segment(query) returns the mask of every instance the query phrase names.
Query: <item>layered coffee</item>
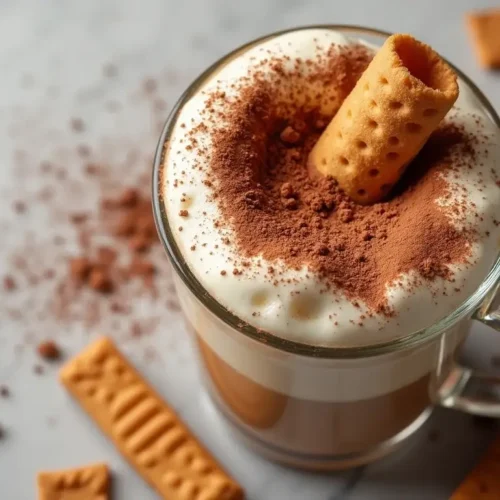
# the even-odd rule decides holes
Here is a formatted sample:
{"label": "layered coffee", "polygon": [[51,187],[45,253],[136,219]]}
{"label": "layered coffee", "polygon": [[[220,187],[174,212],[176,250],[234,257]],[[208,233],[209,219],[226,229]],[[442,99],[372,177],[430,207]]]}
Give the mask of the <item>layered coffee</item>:
{"label": "layered coffee", "polygon": [[[454,354],[467,332],[463,324],[450,330],[441,341],[411,351],[359,361],[316,359],[315,348],[353,349],[399,341],[430,327],[451,313],[480,286],[498,254],[500,229],[499,134],[471,89],[459,80],[460,96],[444,120],[426,139],[426,123],[435,119],[440,107],[412,108],[396,89],[391,78],[381,73],[373,80],[360,80],[378,49],[329,29],[305,29],[262,40],[231,55],[194,87],[175,116],[164,152],[161,185],[162,200],[172,236],[186,264],[202,291],[210,295],[233,320],[224,322],[202,306],[179,279],[178,290],[183,309],[194,330],[215,395],[231,420],[248,435],[286,453],[328,457],[356,453],[375,448],[411,426],[426,409],[449,372]],[[371,204],[362,203],[372,190],[357,186],[351,194],[337,177],[320,173],[330,159],[316,153],[318,168],[311,169],[311,160],[329,130],[339,145],[334,148],[336,165],[348,174],[360,162],[367,166],[364,173],[377,187],[381,200]],[[396,54],[408,76],[406,92],[411,98],[419,85],[437,92],[438,84],[407,56],[404,47]],[[356,127],[356,106],[346,110],[342,105],[357,87],[367,118],[356,138],[352,157],[345,146]],[[383,162],[397,164],[399,180],[383,181]],[[264,339],[271,337],[289,344],[281,351],[258,341],[259,331]],[[350,125],[330,128],[329,122],[341,113]],[[417,144],[418,156],[406,161],[408,140]],[[293,354],[292,343],[309,349],[311,357]],[[406,135],[386,132],[399,120]],[[251,329],[253,339],[236,330]]]}

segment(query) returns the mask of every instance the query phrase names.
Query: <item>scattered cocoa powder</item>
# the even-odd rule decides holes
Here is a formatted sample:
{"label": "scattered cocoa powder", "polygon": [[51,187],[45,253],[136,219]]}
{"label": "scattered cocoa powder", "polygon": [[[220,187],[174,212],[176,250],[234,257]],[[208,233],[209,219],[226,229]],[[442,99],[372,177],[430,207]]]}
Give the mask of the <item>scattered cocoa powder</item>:
{"label": "scattered cocoa powder", "polygon": [[111,293],[113,290],[113,283],[109,274],[107,270],[99,267],[96,267],[91,270],[88,281],[89,287],[99,292],[106,293]]}
{"label": "scattered cocoa powder", "polygon": [[451,273],[447,265],[441,262],[436,261],[431,258],[424,258],[418,266],[418,270],[421,275],[425,278],[431,280],[437,277],[445,278],[445,279],[450,277]]}
{"label": "scattered cocoa powder", "polygon": [[118,236],[128,237],[133,235],[135,231],[135,220],[133,214],[125,213],[120,217],[115,226],[115,234]]}
{"label": "scattered cocoa powder", "polygon": [[[82,237],[83,245],[89,255],[82,257],[76,257],[70,260],[70,273],[74,280],[81,283],[85,283],[94,290],[103,293],[114,293],[116,283],[127,281],[129,276],[141,276],[148,288],[153,289],[153,278],[155,267],[149,260],[133,257],[127,270],[116,265],[118,251],[109,246],[100,246],[92,253],[90,241],[86,241],[89,235],[83,227],[80,233]],[[102,214],[114,234],[127,240],[129,249],[135,253],[145,253],[158,241],[152,215],[150,202],[144,198],[136,188],[126,187],[115,197],[104,197],[101,203]]]}
{"label": "scattered cocoa powder", "polygon": [[158,85],[156,81],[152,78],[148,78],[144,81],[143,88],[144,86],[144,90],[147,94],[151,94],[155,92],[156,92]]}
{"label": "scattered cocoa powder", "polygon": [[141,252],[145,252],[149,247],[149,240],[147,236],[140,234],[138,234],[133,236],[129,240],[129,247],[132,251],[140,253]]}
{"label": "scattered cocoa powder", "polygon": [[80,224],[84,222],[88,219],[89,215],[90,214],[86,213],[78,212],[80,213],[76,213],[70,214],[70,221],[74,224]]}
{"label": "scattered cocoa powder", "polygon": [[92,265],[88,258],[84,257],[77,257],[73,258],[69,261],[70,267],[70,273],[72,277],[80,282],[84,282],[88,277],[92,269]]}
{"label": "scattered cocoa powder", "polygon": [[137,189],[129,187],[123,190],[116,201],[112,200],[112,204],[114,203],[120,207],[131,208],[136,207],[140,199],[140,195]]}
{"label": "scattered cocoa powder", "polygon": [[70,123],[72,130],[76,132],[80,132],[84,131],[85,127],[85,125],[82,119],[80,118],[73,118]]}
{"label": "scattered cocoa powder", "polygon": [[58,345],[54,341],[48,340],[50,341],[45,341],[38,344],[37,348],[37,352],[39,356],[46,360],[51,361],[55,361],[61,359],[61,351]]}
{"label": "scattered cocoa powder", "polygon": [[118,73],[118,69],[116,65],[112,63],[108,63],[103,66],[102,72],[103,70],[103,75],[108,78],[112,78],[116,77]]}
{"label": "scattered cocoa powder", "polygon": [[131,276],[138,276],[144,278],[150,277],[155,273],[156,269],[154,265],[151,261],[145,259],[134,257],[131,262],[129,269]]}
{"label": "scattered cocoa powder", "polygon": [[104,199],[102,205],[106,218],[112,219],[114,226],[114,231],[116,235],[129,239],[131,249],[135,250],[146,251],[150,249],[152,245],[158,242],[154,220],[152,214],[151,201],[141,196],[137,190],[132,188],[126,188],[116,199],[108,198]]}
{"label": "scattered cocoa powder", "polygon": [[117,251],[110,247],[106,246],[98,247],[96,259],[98,264],[103,267],[110,266],[114,263],[117,257]]}
{"label": "scattered cocoa powder", "polygon": [[[128,94],[123,100],[110,102],[110,112],[125,109],[139,120],[131,135],[117,127],[113,133],[98,135],[99,129],[92,130],[93,143],[83,135],[91,125],[67,115],[62,121],[74,134],[56,134],[50,120],[52,116],[40,116],[41,108],[34,106],[22,106],[22,112],[12,112],[12,119],[18,122],[17,132],[12,137],[12,165],[6,165],[12,172],[13,189],[6,196],[7,209],[1,222],[6,230],[16,234],[16,238],[7,237],[4,246],[6,261],[5,274],[13,279],[6,280],[0,315],[12,323],[13,331],[19,331],[19,341],[6,335],[1,339],[3,349],[11,348],[17,357],[27,347],[33,350],[46,331],[62,337],[76,331],[102,331],[119,341],[131,341],[128,332],[131,321],[136,321],[144,332],[153,333],[157,320],[169,316],[165,303],[175,304],[174,292],[170,290],[170,271],[158,239],[152,213],[150,189],[152,153],[159,134],[149,124],[165,118],[166,104],[171,98],[165,76],[155,75],[154,84],[141,82],[139,88],[129,89],[120,84]],[[106,274],[104,282],[111,281],[113,289],[107,293],[96,292],[91,286],[103,290],[102,270]],[[126,234],[117,235],[115,230],[121,218],[128,220]],[[131,242],[139,234],[141,263],[135,261],[136,253]],[[102,69],[106,77],[115,77],[117,70],[113,63]],[[6,293],[15,287],[23,288],[22,293]],[[79,101],[86,91],[82,87],[82,93],[74,96]],[[41,366],[32,368],[36,373],[44,370]],[[101,101],[103,112],[107,109],[106,101]],[[36,220],[46,220],[42,227]],[[162,291],[159,301],[157,289]],[[34,182],[26,183],[27,177]]]}
{"label": "scattered cocoa powder", "polygon": [[76,147],[76,151],[79,156],[83,158],[87,158],[91,153],[91,147],[86,144],[81,144]]}
{"label": "scattered cocoa powder", "polygon": [[13,277],[9,275],[5,275],[3,279],[3,286],[6,291],[12,291],[16,289],[17,287],[16,283]]}
{"label": "scattered cocoa powder", "polygon": [[[99,166],[93,163],[90,163],[85,166],[85,173],[90,176],[93,176],[98,174],[100,170]],[[86,154],[86,156],[90,154],[90,152]]]}
{"label": "scattered cocoa powder", "polygon": [[[305,85],[328,81],[338,92],[330,97],[330,106],[335,113],[336,107],[350,91],[371,58],[365,48],[357,46],[346,50],[329,51],[323,59],[312,61],[308,75],[297,69],[286,70],[283,61],[270,59],[263,62],[274,69],[275,74],[262,79],[259,70],[236,83],[237,96],[228,102],[224,92],[214,91],[208,96],[207,106],[202,112],[202,123],[189,132],[186,150],[197,148],[199,160],[192,167],[205,174],[204,183],[211,188],[223,216],[213,224],[223,235],[228,224],[235,231],[236,241],[224,238],[225,244],[237,245],[242,258],[260,256],[269,261],[283,260],[292,268],[307,267],[323,280],[326,289],[334,286],[352,300],[361,300],[371,309],[386,315],[393,315],[386,298],[386,284],[412,288],[424,281],[430,283],[437,278],[452,279],[450,265],[459,263],[469,264],[471,243],[477,235],[471,226],[459,230],[450,221],[450,214],[463,222],[468,211],[476,212],[465,195],[458,196],[459,201],[446,208],[437,206],[437,198],[450,199],[450,185],[443,174],[467,168],[475,161],[473,144],[481,139],[468,134],[450,119],[434,133],[400,182],[385,201],[371,206],[359,206],[347,197],[332,178],[309,175],[307,167],[307,156],[333,114],[326,116],[310,96],[302,96],[304,105],[297,105],[297,96],[303,94]],[[210,151],[198,145],[197,134],[204,127],[209,127],[214,147]],[[233,274],[252,273],[252,268],[233,267]],[[403,274],[412,276],[412,282],[403,285],[398,278]],[[269,272],[270,282],[276,283],[283,278]],[[187,210],[180,210],[180,216],[188,216]],[[183,185],[181,180],[172,187]]]}
{"label": "scattered cocoa powder", "polygon": [[5,398],[11,397],[10,396],[10,392],[9,388],[5,385],[1,385],[0,388],[0,397]]}
{"label": "scattered cocoa powder", "polygon": [[115,313],[126,314],[130,313],[130,308],[125,304],[117,301],[113,301],[110,306],[110,310]]}
{"label": "scattered cocoa powder", "polygon": [[15,202],[14,200],[13,207],[14,211],[19,214],[25,213],[27,209],[27,206],[25,202],[21,200],[16,200]]}
{"label": "scattered cocoa powder", "polygon": [[130,329],[130,333],[132,337],[137,338],[141,336],[142,334],[142,330],[141,325],[137,322],[133,322],[131,325]]}
{"label": "scattered cocoa powder", "polygon": [[35,364],[33,367],[33,371],[36,375],[40,375],[44,374],[44,370],[43,366],[39,365],[40,364]]}

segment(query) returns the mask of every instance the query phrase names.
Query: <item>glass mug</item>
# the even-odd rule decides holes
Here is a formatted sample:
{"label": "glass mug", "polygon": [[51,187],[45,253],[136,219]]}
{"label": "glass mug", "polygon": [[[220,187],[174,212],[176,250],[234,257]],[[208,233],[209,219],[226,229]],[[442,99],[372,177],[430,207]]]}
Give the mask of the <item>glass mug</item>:
{"label": "glass mug", "polygon": [[[174,239],[160,194],[160,181],[164,150],[178,116],[184,105],[212,74],[243,50],[285,33],[285,31],[255,40],[222,58],[201,75],[182,96],[168,119],[160,139],[154,165],[153,194],[154,212],[159,234],[174,269],[174,280],[182,309],[199,351],[205,383],[214,403],[235,433],[252,448],[271,459],[294,466],[320,470],[347,468],[370,462],[396,449],[424,423],[436,404],[480,415],[500,417],[500,398],[495,398],[494,391],[500,384],[500,379],[476,372],[457,363],[456,359],[473,319],[500,330],[500,312],[495,312],[493,303],[500,284],[500,260],[498,260],[475,293],[449,316],[422,331],[410,332],[394,341],[360,348],[332,348],[311,346],[280,338],[246,324],[210,296],[190,270]],[[381,45],[389,33],[361,27],[331,25],[318,27],[339,31]],[[468,78],[455,68],[465,85],[470,87],[491,121],[500,127],[500,119],[486,98]]]}

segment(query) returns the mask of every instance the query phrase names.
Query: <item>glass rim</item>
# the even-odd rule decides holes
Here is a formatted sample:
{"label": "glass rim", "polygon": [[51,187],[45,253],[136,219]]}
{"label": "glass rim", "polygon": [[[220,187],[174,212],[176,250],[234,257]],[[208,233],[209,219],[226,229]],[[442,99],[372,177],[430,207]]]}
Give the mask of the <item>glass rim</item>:
{"label": "glass rim", "polygon": [[[165,150],[182,107],[216,69],[240,52],[266,41],[291,32],[315,29],[325,29],[384,38],[393,34],[386,31],[355,25],[322,24],[297,27],[275,32],[255,39],[241,46],[221,57],[198,76],[176,102],[167,119],[161,134],[154,158],[152,196],[154,217],[159,236],[174,269],[185,285],[204,307],[234,330],[253,340],[279,350],[298,355],[319,358],[334,359],[365,358],[418,347],[432,340],[463,319],[470,316],[478,308],[489,292],[500,279],[500,257],[498,257],[486,277],[474,293],[452,312],[431,326],[408,334],[397,339],[372,345],[343,347],[333,346],[318,346],[290,340],[257,328],[246,322],[231,312],[211,295],[207,291],[186,263],[172,233],[163,202],[163,196],[160,189]],[[445,59],[458,75],[473,92],[494,124],[500,129],[500,118],[489,101],[479,88],[460,70]]]}

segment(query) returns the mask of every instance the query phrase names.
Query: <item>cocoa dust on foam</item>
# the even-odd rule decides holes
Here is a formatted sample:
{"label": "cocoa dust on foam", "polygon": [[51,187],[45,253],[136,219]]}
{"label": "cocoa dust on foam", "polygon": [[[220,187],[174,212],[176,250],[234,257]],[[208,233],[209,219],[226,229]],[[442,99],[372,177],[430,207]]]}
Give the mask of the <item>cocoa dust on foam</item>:
{"label": "cocoa dust on foam", "polygon": [[[121,344],[135,342],[140,355],[148,362],[162,359],[146,339],[179,310],[167,260],[157,236],[152,217],[150,187],[153,155],[168,109],[167,99],[178,77],[174,72],[168,71],[157,78],[147,78],[122,102],[115,100],[103,101],[100,111],[116,120],[137,120],[135,134],[131,137],[114,126],[112,135],[92,135],[92,124],[81,117],[68,115],[62,131],[49,128],[45,114],[60,98],[58,89],[52,86],[46,89],[44,102],[38,111],[12,107],[8,131],[14,149],[11,164],[13,185],[3,192],[4,203],[9,204],[0,220],[6,267],[0,286],[0,315],[14,324],[16,339],[0,339],[1,344],[13,349],[14,360],[26,350],[34,351],[49,339],[59,347],[64,345],[66,336],[102,333],[111,336]],[[102,85],[119,78],[119,68],[113,64],[103,66]],[[28,92],[36,92],[36,78],[26,74],[20,85]],[[32,369],[38,375],[43,373],[43,365],[38,362]],[[169,344],[175,349],[175,332],[170,332]],[[162,334],[169,335],[168,328],[162,328]],[[37,350],[42,363],[47,360]]]}
{"label": "cocoa dust on foam", "polygon": [[[200,172],[220,209],[222,216],[213,224],[222,237],[229,226],[234,234],[234,242],[224,237],[223,244],[237,246],[242,261],[228,260],[228,269],[221,272],[221,276],[246,274],[250,277],[262,264],[259,260],[251,266],[249,258],[263,258],[269,262],[284,261],[290,269],[306,267],[323,281],[327,294],[333,285],[357,306],[361,300],[369,309],[369,314],[377,313],[387,317],[396,315],[389,305],[386,289],[388,283],[411,293],[423,284],[435,295],[441,291],[433,286],[437,279],[444,279],[453,284],[456,293],[462,289],[450,269],[454,264],[471,265],[471,243],[480,237],[474,224],[466,223],[470,214],[482,221],[476,206],[467,196],[467,189],[446,181],[446,176],[459,177],[460,170],[471,169],[477,161],[475,148],[488,143],[478,122],[478,131],[471,135],[451,114],[428,141],[398,185],[384,202],[365,207],[353,203],[331,178],[313,179],[308,172],[307,157],[314,144],[332,116],[322,116],[318,103],[311,99],[299,107],[295,103],[306,84],[329,81],[341,94],[331,99],[340,103],[349,92],[370,60],[370,55],[363,46],[355,46],[346,51],[329,51],[311,64],[306,75],[295,64],[288,70],[283,69],[287,60],[280,57],[269,58],[260,63],[266,78],[261,78],[260,67],[231,85],[236,97],[228,99],[223,87],[217,87],[207,95],[207,107],[203,110],[200,123],[189,132],[185,151],[195,150],[197,159],[192,168]],[[214,148],[207,148],[198,142],[198,132],[205,132],[209,127]],[[275,285],[291,279],[280,276],[272,265],[267,272],[269,282]],[[204,244],[201,230],[192,243],[191,249]],[[437,206],[435,199],[445,199],[450,206]],[[175,179],[172,188],[182,188],[182,179]],[[476,186],[482,191],[484,180],[479,177]],[[465,226],[461,229],[456,228],[453,220]],[[409,276],[407,284],[400,279],[402,275]],[[184,209],[179,215],[187,217],[189,213]],[[361,314],[359,325],[364,326]]]}

